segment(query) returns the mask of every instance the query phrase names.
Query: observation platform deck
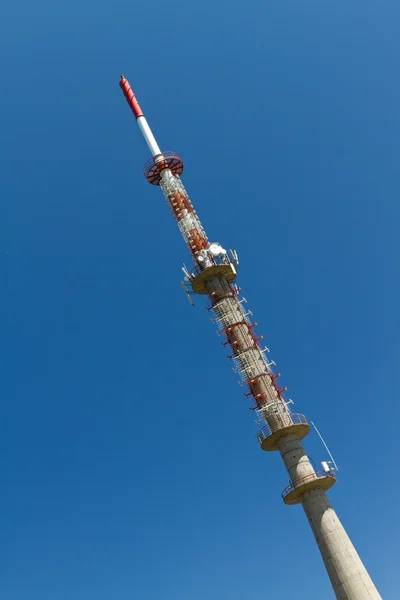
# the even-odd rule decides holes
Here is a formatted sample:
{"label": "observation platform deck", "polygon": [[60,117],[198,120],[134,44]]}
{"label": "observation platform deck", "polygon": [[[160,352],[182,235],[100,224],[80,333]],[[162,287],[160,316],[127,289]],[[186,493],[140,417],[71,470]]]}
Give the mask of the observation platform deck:
{"label": "observation platform deck", "polygon": [[294,434],[301,440],[306,437],[310,430],[310,425],[308,424],[305,416],[301,414],[292,414],[290,415],[292,423],[288,425],[286,422],[279,423],[279,415],[277,418],[277,427],[273,427],[268,425],[264,426],[256,435],[261,447],[265,451],[275,451],[279,449],[279,439],[287,435]]}
{"label": "observation platform deck", "polygon": [[306,476],[287,486],[282,493],[282,498],[285,504],[289,505],[293,505],[301,503],[301,497],[305,492],[317,489],[324,491],[328,491],[336,482],[336,478],[333,473],[319,472]]}
{"label": "observation platform deck", "polygon": [[223,277],[230,283],[234,282],[236,278],[236,272],[233,266],[230,262],[221,262],[221,264],[216,264],[203,270],[203,271],[198,270],[196,275],[190,282],[193,291],[197,294],[205,295],[209,293],[206,284],[206,282],[218,276]]}

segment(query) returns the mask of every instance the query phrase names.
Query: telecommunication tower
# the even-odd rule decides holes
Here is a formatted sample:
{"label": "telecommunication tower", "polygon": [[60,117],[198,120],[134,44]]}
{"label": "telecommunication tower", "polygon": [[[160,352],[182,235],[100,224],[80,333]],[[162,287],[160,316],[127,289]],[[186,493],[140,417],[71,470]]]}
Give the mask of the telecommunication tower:
{"label": "telecommunication tower", "polygon": [[145,166],[144,174],[150,184],[161,187],[193,260],[193,267],[183,267],[185,278],[184,288],[189,285],[192,293],[207,296],[214,321],[224,339],[223,345],[230,348],[230,359],[242,385],[247,389],[246,395],[254,401],[253,408],[263,426],[257,435],[261,449],[268,452],[279,451],[292,482],[282,491],[282,499],[286,505],[301,504],[304,510],[316,540],[337,599],[342,600],[381,600],[381,597],[357,553],[344,528],[327,498],[326,493],[336,482],[335,471],[327,462],[322,463],[323,469],[319,472],[315,470],[308,457],[301,442],[311,429],[304,415],[293,413],[283,394],[287,389],[278,385],[279,373],[274,374],[272,367],[275,363],[267,359],[268,348],[262,347],[262,336],[257,337],[251,311],[244,309],[245,299],[240,297],[240,289],[235,282],[237,277],[238,257],[235,251],[228,253],[219,242],[210,242],[180,178],[184,168],[181,157],[171,151],[161,151],[133,92],[126,78],[121,76],[120,87],[134,115],[151,153],[151,158]]}

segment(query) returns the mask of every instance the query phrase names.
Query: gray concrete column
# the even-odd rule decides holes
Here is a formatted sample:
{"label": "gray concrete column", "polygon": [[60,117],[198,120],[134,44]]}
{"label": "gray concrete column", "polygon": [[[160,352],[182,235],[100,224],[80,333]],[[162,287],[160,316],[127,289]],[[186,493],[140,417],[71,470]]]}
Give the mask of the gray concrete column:
{"label": "gray concrete column", "polygon": [[301,442],[297,436],[292,434],[283,437],[278,441],[279,450],[288,472],[291,480],[295,484],[306,477],[309,478],[316,477],[315,471],[307,455]]}
{"label": "gray concrete column", "polygon": [[376,588],[341,523],[323,491],[318,490],[303,493],[302,504],[318,545],[335,593],[338,600],[382,600]]}

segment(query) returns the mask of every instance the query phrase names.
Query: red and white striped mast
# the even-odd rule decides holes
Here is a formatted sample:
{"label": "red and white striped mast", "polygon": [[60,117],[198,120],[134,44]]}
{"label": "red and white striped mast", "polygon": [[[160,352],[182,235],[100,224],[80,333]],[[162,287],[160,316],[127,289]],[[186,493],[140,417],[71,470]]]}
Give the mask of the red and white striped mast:
{"label": "red and white striped mast", "polygon": [[195,262],[200,266],[207,261],[207,254],[206,250],[210,245],[204,230],[184,189],[180,179],[183,169],[183,163],[180,157],[172,152],[161,152],[159,147],[134,94],[127,80],[122,76],[120,82],[120,86],[129,105],[135,117],[136,121],[151,152],[152,158],[145,166],[145,175],[150,184],[161,186],[165,194],[171,209],[177,221],[182,234]]}
{"label": "red and white striped mast", "polygon": [[[266,359],[267,348],[261,346],[262,336],[257,337],[254,330],[258,323],[252,323],[250,317],[252,313],[244,308],[245,299],[239,299],[240,288],[234,284],[238,262],[237,254],[231,250],[231,259],[219,243],[210,243],[180,178],[183,171],[183,161],[176,153],[161,151],[132,90],[126,78],[121,76],[120,86],[150,150],[152,157],[145,166],[144,174],[149,183],[161,187],[193,259],[193,269],[184,268],[185,278],[195,294],[207,295],[210,301],[209,311],[213,312],[220,333],[225,339],[222,345],[230,347],[232,353],[227,357],[234,362],[234,370],[240,377],[240,384],[246,386],[248,391],[245,395],[254,401],[253,407],[264,426],[257,435],[261,448],[266,451],[279,451],[289,474],[290,482],[281,495],[287,505],[301,504],[312,528],[335,593],[338,600],[382,600],[330,503],[325,492],[336,483],[335,470],[323,461],[323,471],[316,472],[305,451],[301,441],[311,430],[304,415],[292,413],[283,395],[287,388],[280,388],[277,381],[280,374],[273,374],[271,367],[275,363]],[[294,540],[294,548],[298,546]]]}

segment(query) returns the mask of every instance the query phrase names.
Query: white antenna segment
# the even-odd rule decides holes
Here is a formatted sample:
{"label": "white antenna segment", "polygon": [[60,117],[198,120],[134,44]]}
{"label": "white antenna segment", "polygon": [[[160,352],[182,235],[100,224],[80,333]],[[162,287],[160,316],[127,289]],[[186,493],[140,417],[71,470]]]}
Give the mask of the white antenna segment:
{"label": "white antenna segment", "polygon": [[188,290],[184,282],[185,281],[181,281],[181,285],[186,294],[188,299],[190,303],[193,307],[195,306],[193,301],[191,297],[191,293]]}
{"label": "white antenna segment", "polygon": [[335,461],[328,447],[319,431],[314,423],[314,422],[311,421],[311,424],[315,430],[320,439],[329,455],[331,459],[336,471],[338,472],[339,470]]}

